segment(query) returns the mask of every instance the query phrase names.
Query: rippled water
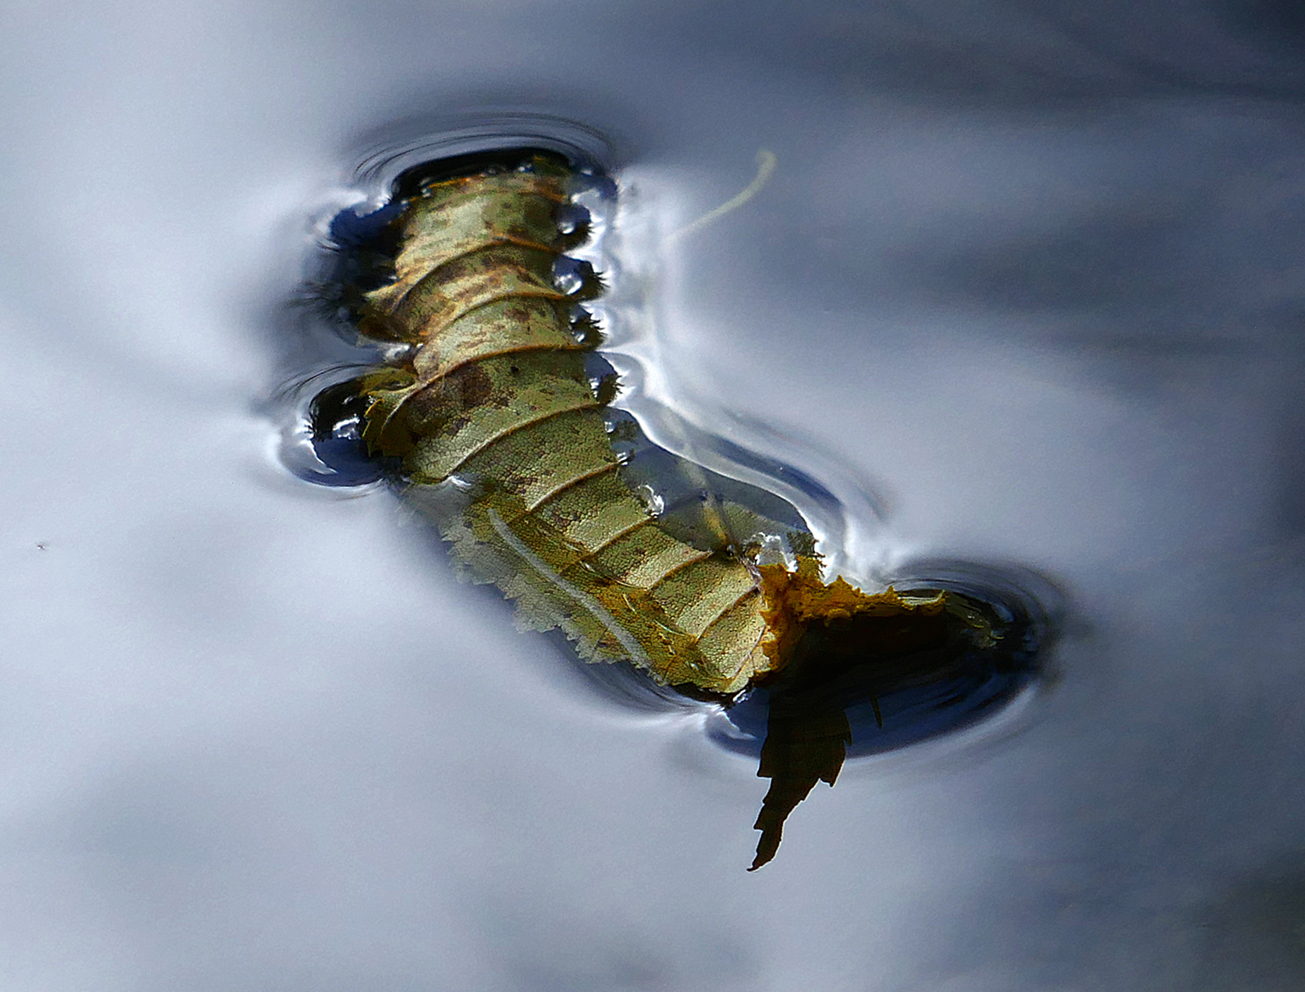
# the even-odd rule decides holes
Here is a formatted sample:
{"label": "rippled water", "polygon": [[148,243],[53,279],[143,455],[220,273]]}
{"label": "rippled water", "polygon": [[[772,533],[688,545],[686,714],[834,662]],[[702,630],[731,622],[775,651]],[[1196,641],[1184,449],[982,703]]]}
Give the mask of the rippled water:
{"label": "rippled water", "polygon": [[[888,8],[486,5],[11,7],[2,15],[15,55],[3,66],[8,234],[0,299],[12,383],[0,735],[4,780],[0,985],[52,989],[967,989],[1291,989],[1302,977],[1301,520],[1302,63],[1300,21],[1286,6],[1169,3],[1145,9],[1103,4],[1087,20],[1059,6],[904,4]],[[657,394],[702,434],[772,456],[815,477],[849,512],[845,556],[882,575],[930,560],[1035,570],[1064,597],[1054,685],[995,731],[856,759],[793,813],[777,861],[748,875],[760,783],[753,757],[722,749],[700,710],[638,710],[593,689],[549,639],[517,633],[497,594],[457,583],[443,553],[380,486],[358,492],[305,485],[281,463],[282,411],[304,368],[363,360],[349,341],[318,334],[292,305],[328,218],[351,200],[370,155],[505,112],[551,114],[607,137],[634,223],[619,249],[628,320],[655,325]],[[663,239],[747,185],[760,147],[777,155],[775,176],[746,206],[668,247]]]}

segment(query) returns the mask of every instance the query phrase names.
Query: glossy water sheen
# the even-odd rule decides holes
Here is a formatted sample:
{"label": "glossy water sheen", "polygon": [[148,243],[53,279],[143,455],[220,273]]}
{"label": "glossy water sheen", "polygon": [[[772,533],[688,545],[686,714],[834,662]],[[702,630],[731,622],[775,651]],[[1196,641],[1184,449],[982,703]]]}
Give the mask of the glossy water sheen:
{"label": "glossy water sheen", "polygon": [[[2,65],[7,228],[0,309],[10,390],[0,742],[5,798],[0,827],[0,986],[81,990],[420,989],[1279,990],[1301,986],[1302,868],[1301,471],[1302,51],[1299,19],[1285,5],[1156,4],[901,4],[891,7],[484,4],[12,6],[2,15],[13,56]],[[546,112],[608,134],[638,225],[612,246],[634,282],[616,317],[656,327],[653,391],[703,429],[810,473],[843,505],[884,508],[848,522],[847,557],[885,575],[925,560],[1011,563],[1055,579],[1071,611],[1057,655],[1059,683],[993,733],[855,760],[792,815],[778,860],[748,875],[758,788],[753,759],[718,747],[699,709],[638,711],[592,691],[548,640],[516,633],[497,595],[457,584],[441,553],[384,492],[307,486],[279,462],[281,415],[304,367],[365,360],[347,339],[323,342],[290,307],[323,219],[351,201],[352,168],[372,151],[457,126],[487,109]],[[763,146],[778,155],[776,176],[749,206],[667,247],[669,234],[742,189]]]}

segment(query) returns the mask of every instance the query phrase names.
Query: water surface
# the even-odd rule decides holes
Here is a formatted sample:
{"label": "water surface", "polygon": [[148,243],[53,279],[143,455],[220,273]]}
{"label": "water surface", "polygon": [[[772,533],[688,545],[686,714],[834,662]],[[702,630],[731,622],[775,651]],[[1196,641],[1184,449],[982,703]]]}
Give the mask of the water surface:
{"label": "water surface", "polygon": [[[3,66],[7,217],[2,307],[11,384],[0,747],[4,772],[0,979],[6,987],[94,990],[345,989],[1171,989],[1294,988],[1301,983],[1301,556],[1302,70],[1299,20],[1282,5],[1099,5],[1091,18],[1010,2],[809,9],[799,5],[401,5],[13,6],[2,16],[15,56]],[[551,641],[517,633],[497,595],[457,583],[444,555],[383,490],[355,494],[304,485],[279,462],[275,396],[324,346],[285,305],[301,285],[322,217],[350,201],[354,167],[372,150],[469,113],[508,109],[557,114],[608,135],[635,217],[671,231],[738,192],[766,147],[780,165],[761,196],[653,260],[627,252],[657,331],[666,394],[691,421],[828,477],[832,492],[885,511],[849,534],[849,556],[886,571],[929,558],[1014,564],[1054,578],[1072,611],[1056,655],[1060,681],[1002,732],[860,759],[793,813],[778,860],[747,875],[760,782],[753,761],[714,744],[696,711],[641,713],[591,692]]]}

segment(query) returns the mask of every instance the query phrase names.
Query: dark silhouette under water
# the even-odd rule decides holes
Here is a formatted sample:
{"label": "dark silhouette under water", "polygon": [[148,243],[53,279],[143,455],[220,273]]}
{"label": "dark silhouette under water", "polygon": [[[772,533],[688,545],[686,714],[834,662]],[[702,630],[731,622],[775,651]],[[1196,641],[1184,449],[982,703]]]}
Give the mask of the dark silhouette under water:
{"label": "dark silhouette under water", "polygon": [[[937,614],[884,617],[856,616],[813,624],[805,633],[787,667],[768,686],[768,710],[758,775],[771,781],[754,827],[762,832],[750,872],[769,862],[776,854],[787,817],[821,780],[833,786],[855,737],[848,710],[869,706],[875,725],[858,727],[858,735],[882,735],[886,744],[922,739],[971,722],[1028,684],[1035,659],[1032,624],[1028,617],[1003,616],[993,605],[949,591],[950,609]],[[913,595],[925,595],[928,590],[912,590]]]}

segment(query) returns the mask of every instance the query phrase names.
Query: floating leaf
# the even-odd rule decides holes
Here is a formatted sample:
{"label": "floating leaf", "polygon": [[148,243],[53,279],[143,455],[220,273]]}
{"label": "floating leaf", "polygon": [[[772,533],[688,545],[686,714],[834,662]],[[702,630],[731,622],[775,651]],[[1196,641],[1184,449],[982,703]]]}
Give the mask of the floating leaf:
{"label": "floating leaf", "polygon": [[[888,686],[913,673],[901,645],[962,635],[972,644],[998,636],[984,611],[945,591],[864,593],[839,577],[827,583],[813,539],[799,521],[783,522],[732,498],[725,483],[693,512],[671,513],[630,457],[641,439],[636,424],[607,410],[619,386],[613,374],[590,375],[590,354],[602,341],[593,317],[576,304],[601,292],[601,278],[562,254],[588,234],[582,222],[564,233],[558,218],[570,212],[574,170],[556,154],[506,155],[497,165],[430,167],[400,178],[401,195],[377,241],[393,248],[393,278],[377,279],[383,267],[369,261],[370,284],[355,286],[358,329],[369,338],[392,343],[393,361],[355,380],[365,404],[361,437],[374,455],[398,460],[407,498],[434,521],[473,580],[495,584],[515,602],[522,627],[564,630],[586,662],[628,661],[683,691],[729,701],[758,683],[771,686],[771,708],[760,773],[772,781],[756,826],[763,832],[754,869],[773,857],[785,818],[819,780],[834,783],[853,735],[841,701],[811,688],[829,675],[818,645],[855,643]],[[708,470],[690,465],[693,479],[709,479]]]}

